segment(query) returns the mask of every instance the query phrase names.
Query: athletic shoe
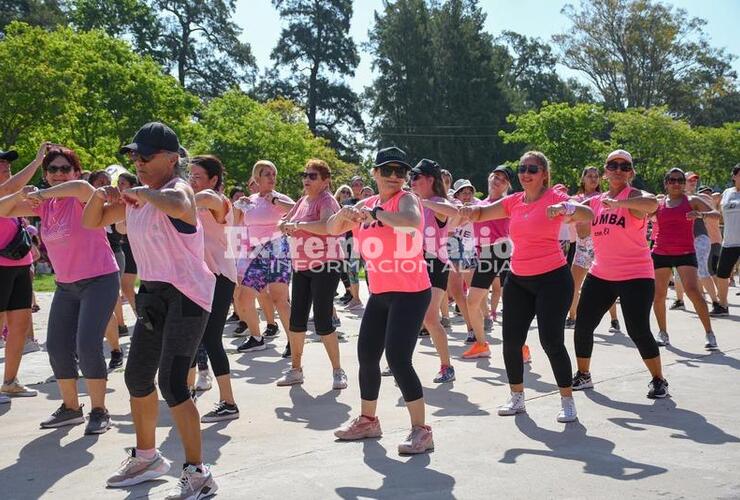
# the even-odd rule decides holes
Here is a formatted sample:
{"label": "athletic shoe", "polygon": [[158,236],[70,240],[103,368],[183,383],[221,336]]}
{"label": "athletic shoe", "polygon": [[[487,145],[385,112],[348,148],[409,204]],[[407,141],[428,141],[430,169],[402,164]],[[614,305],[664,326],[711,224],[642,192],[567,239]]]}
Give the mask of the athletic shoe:
{"label": "athletic shoe", "polygon": [[654,377],[649,384],[649,391],[647,395],[648,398],[653,399],[665,398],[665,397],[669,396],[668,389],[668,382],[664,379]]}
{"label": "athletic shoe", "polygon": [[198,370],[198,375],[197,380],[195,386],[195,391],[206,391],[212,389],[212,378],[209,370],[208,369],[204,370]]}
{"label": "athletic shoe", "polygon": [[390,368],[386,366],[381,372],[381,376],[385,377],[392,376],[392,372]]}
{"label": "athletic shoe", "polygon": [[422,338],[429,337],[430,335],[429,331],[425,328],[422,328],[419,333],[418,336]]}
{"label": "athletic shoe", "polygon": [[126,448],[127,457],[121,464],[118,470],[106,480],[109,487],[128,487],[148,481],[156,479],[166,474],[169,470],[171,465],[170,461],[164,458],[158,450],[152,459],[148,459],[137,457],[135,448]]}
{"label": "athletic shoe", "polygon": [[710,310],[710,315],[713,316],[719,317],[720,316],[728,316],[729,314],[729,309],[730,308],[721,306],[719,303],[713,303],[713,307],[711,311]]}
{"label": "athletic shoe", "polygon": [[88,421],[84,431],[84,435],[102,434],[111,428],[111,419],[108,411],[103,408],[93,408],[91,412],[88,415]]}
{"label": "athletic shoe", "polygon": [[176,484],[168,493],[164,500],[200,500],[214,495],[218,487],[208,467],[204,464],[199,468],[191,464],[183,467],[183,470],[180,479]]}
{"label": "athletic shoe", "polygon": [[191,386],[188,390],[190,395],[190,398],[193,402],[195,404],[197,403],[198,395],[197,391],[196,391],[195,387]]}
{"label": "athletic shoe", "polygon": [[1,393],[0,394],[0,404],[7,404],[11,402],[11,398]]}
{"label": "athletic shoe", "polygon": [[290,344],[288,343],[285,348],[282,354],[281,355],[282,358],[290,358],[291,356],[291,351]]}
{"label": "athletic shoe", "polygon": [[341,325],[341,321],[339,317],[337,316],[332,318],[332,326],[335,328],[339,328]]}
{"label": "athletic shoe", "polygon": [[575,403],[573,397],[561,397],[561,409],[557,416],[557,421],[563,423],[572,422],[577,419],[577,413]]}
{"label": "athletic shoe", "polygon": [[352,292],[346,291],[344,295],[336,299],[336,300],[344,305],[350,301],[353,297],[351,293]]}
{"label": "athletic shoe", "polygon": [[675,300],[669,309],[672,310],[676,310],[680,309],[684,310],[685,309],[685,305],[683,301],[681,300]]}
{"label": "athletic shoe", "polygon": [[588,372],[585,373],[578,370],[573,377],[572,382],[572,390],[582,390],[592,388],[594,386],[592,381],[591,374]]}
{"label": "athletic shoe", "polygon": [[237,405],[228,403],[224,401],[220,401],[215,405],[214,409],[204,415],[201,419],[201,423],[208,423],[238,419],[239,417],[239,411]]}
{"label": "athletic shoe", "polygon": [[32,397],[37,396],[38,392],[36,390],[30,389],[23,385],[18,382],[17,378],[15,378],[9,382],[3,384],[0,388],[0,393],[6,396],[11,397]]}
{"label": "athletic shoe", "polygon": [[[333,382],[332,389],[339,390],[346,389],[348,385],[348,381],[347,376],[344,370],[340,368],[333,370]],[[301,376],[302,378],[302,371]]]}
{"label": "athletic shoe", "polygon": [[489,331],[491,331],[493,328],[493,321],[490,317],[486,317],[485,319],[484,317],[484,330]]}
{"label": "athletic shoe", "polygon": [[476,342],[476,338],[473,330],[469,330],[467,333],[467,337],[466,338],[465,343],[469,344],[474,343]]}
{"label": "athletic shoe", "polygon": [[359,311],[364,309],[364,305],[361,300],[357,299],[357,300],[353,299],[346,303],[345,306],[346,310],[351,311]]}
{"label": "athletic shoe", "polygon": [[455,372],[454,367],[450,366],[442,366],[439,371],[437,375],[433,380],[434,383],[444,383],[453,382],[455,379]]}
{"label": "athletic shoe", "polygon": [[620,324],[618,319],[613,319],[615,320],[611,320],[610,324],[609,333],[621,333],[621,331]]}
{"label": "athletic shoe", "polygon": [[443,327],[447,329],[451,328],[451,324],[450,319],[446,317],[442,317],[440,321],[440,322]]}
{"label": "athletic shoe", "polygon": [[238,352],[249,352],[265,350],[267,346],[265,344],[265,338],[261,336],[258,341],[254,336],[250,336],[247,340],[242,343],[237,349]]}
{"label": "athletic shoe", "polygon": [[287,370],[281,378],[277,380],[276,385],[279,386],[288,386],[300,384],[304,383],[304,376],[301,368],[291,368]]}
{"label": "athletic shoe", "polygon": [[463,353],[462,358],[466,359],[487,358],[491,356],[489,346],[487,342],[480,344],[476,342],[469,349]]}
{"label": "athletic shoe", "polygon": [[55,428],[70,425],[76,425],[84,423],[85,419],[82,411],[83,405],[82,405],[76,410],[67,408],[63,402],[58,409],[54,411],[50,417],[45,420],[40,424],[41,428]]}
{"label": "athletic shoe", "polygon": [[505,404],[498,407],[498,415],[503,416],[510,416],[518,414],[526,411],[525,404],[525,399],[524,392],[511,392],[509,398]]}
{"label": "athletic shoe", "polygon": [[227,318],[226,323],[233,323],[238,322],[241,320],[236,312],[234,312]]}
{"label": "athletic shoe", "polygon": [[661,331],[656,335],[655,340],[658,346],[666,346],[670,345],[669,337],[667,332]]}
{"label": "athletic shoe", "polygon": [[364,416],[359,416],[351,421],[350,423],[334,432],[335,437],[341,440],[356,440],[368,438],[377,438],[382,436],[382,431],[380,426],[380,422],[378,417],[372,420]]}
{"label": "athletic shoe", "polygon": [[412,427],[411,431],[404,441],[398,445],[398,450],[399,454],[419,454],[434,450],[434,446],[432,430],[430,426],[424,425],[426,426],[416,426]]}
{"label": "athletic shoe", "polygon": [[123,353],[120,349],[111,351],[111,356],[108,367],[109,371],[123,366]]}
{"label": "athletic shoe", "polygon": [[233,336],[237,337],[241,337],[246,336],[246,332],[248,328],[247,324],[243,321],[239,321],[238,325],[233,332]]}
{"label": "athletic shoe", "polygon": [[574,319],[568,318],[565,321],[565,326],[564,324],[565,329],[574,329],[576,321]]}
{"label": "athletic shoe", "polygon": [[124,337],[129,335],[129,328],[125,325],[118,325],[118,331],[119,337]]}
{"label": "athletic shoe", "polygon": [[532,361],[529,347],[525,344],[522,348],[523,363],[527,364],[531,364]]}
{"label": "athletic shoe", "polygon": [[28,354],[33,352],[37,352],[41,350],[41,348],[38,342],[35,338],[26,338],[24,343],[23,354]]}
{"label": "athletic shoe", "polygon": [[269,338],[273,338],[277,336],[280,330],[277,324],[268,324],[263,333],[263,336]]}
{"label": "athletic shoe", "polygon": [[717,343],[716,338],[714,333],[710,331],[706,334],[704,348],[708,350],[717,350],[719,349]]}

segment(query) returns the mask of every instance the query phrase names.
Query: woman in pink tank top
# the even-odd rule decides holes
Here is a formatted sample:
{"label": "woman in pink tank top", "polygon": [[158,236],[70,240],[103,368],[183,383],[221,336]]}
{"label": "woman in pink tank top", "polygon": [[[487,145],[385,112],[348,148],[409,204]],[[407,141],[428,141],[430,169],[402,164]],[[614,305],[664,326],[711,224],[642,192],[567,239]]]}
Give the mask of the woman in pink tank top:
{"label": "woman in pink tank top", "polygon": [[652,255],[655,271],[655,287],[654,310],[659,329],[656,339],[660,347],[670,344],[667,328],[666,307],[667,291],[673,268],[677,270],[685,293],[690,299],[705,330],[705,340],[704,347],[709,350],[718,349],[715,335],[712,330],[708,307],[704,299],[698,277],[693,231],[693,220],[706,218],[719,219],[720,213],[711,207],[699,196],[688,196],[685,191],[686,179],[685,173],[681,169],[673,168],[668,171],[663,179],[667,197],[660,201],[655,214],[660,229],[652,251]]}
{"label": "woman in pink tank top", "polygon": [[[668,395],[668,385],[663,376],[659,351],[650,329],[650,309],[655,287],[654,274],[646,235],[648,215],[658,206],[655,196],[631,187],[630,183],[635,175],[631,154],[623,150],[616,150],[609,154],[605,163],[605,176],[608,181],[608,192],[591,197],[584,201],[594,211],[594,218],[587,230],[593,246],[593,257],[583,284],[577,310],[574,340],[578,368],[573,378],[573,390],[591,389],[593,385],[590,369],[594,332],[609,308],[619,298],[628,334],[637,347],[642,359],[651,374],[648,398],[662,398]],[[579,239],[584,237],[583,227],[579,227]]]}
{"label": "woman in pink tank top", "polygon": [[141,282],[136,301],[138,318],[132,338],[125,373],[136,435],[136,448],[127,449],[128,456],[121,466],[107,481],[109,487],[125,487],[160,477],[168,472],[171,462],[160,454],[156,447],[158,387],[169,408],[182,440],[185,455],[181,478],[170,494],[173,498],[192,497],[217,488],[209,468],[203,464],[199,416],[187,383],[188,372],[206,327],[213,300],[216,279],[205,263],[203,227],[198,218],[195,195],[189,184],[180,177],[179,141],[174,131],[163,123],[153,122],[140,127],[131,143],[121,148],[120,153],[128,155],[135,166],[142,185],[122,192],[115,187],[107,186],[97,190],[85,209],[84,222],[88,227],[103,227],[125,218],[131,248],[136,260]]}
{"label": "woman in pink tank top", "polygon": [[327,226],[329,234],[339,235],[353,229],[355,246],[365,260],[371,295],[367,302],[360,328],[358,346],[361,413],[345,427],[336,431],[335,436],[343,441],[379,437],[382,433],[376,411],[381,379],[380,360],[384,351],[390,369],[402,393],[410,417],[412,429],[406,440],[399,445],[399,453],[423,453],[434,448],[432,431],[425,421],[425,406],[421,383],[413,367],[412,359],[418,335],[431,299],[431,285],[423,254],[423,219],[421,203],[416,196],[403,190],[410,169],[405,152],[395,146],[378,151],[372,171],[379,193],[361,201],[353,207],[345,207],[329,219]]}

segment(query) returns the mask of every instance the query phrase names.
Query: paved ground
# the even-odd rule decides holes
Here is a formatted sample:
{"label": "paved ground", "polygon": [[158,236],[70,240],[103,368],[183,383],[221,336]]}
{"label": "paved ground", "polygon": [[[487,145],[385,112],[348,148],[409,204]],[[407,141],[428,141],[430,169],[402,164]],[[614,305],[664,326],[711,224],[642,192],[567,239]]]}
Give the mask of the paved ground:
{"label": "paved ground", "polygon": [[[565,425],[554,422],[560,404],[550,368],[534,334],[530,339],[534,361],[525,377],[528,413],[512,418],[497,417],[496,408],[508,395],[501,354],[500,325],[492,333],[493,356],[490,360],[456,361],[457,382],[439,387],[431,382],[438,365],[432,345],[422,340],[414,360],[424,383],[430,423],[434,427],[436,452],[407,459],[396,455],[396,445],[406,435],[408,423],[398,389],[385,377],[378,410],[385,434],[382,439],[356,443],[335,443],[331,431],[357,413],[359,400],[355,349],[359,317],[341,313],[346,340],[342,345],[342,360],[350,376],[350,388],[332,392],[329,366],[321,345],[311,338],[305,352],[306,384],[291,388],[277,388],[274,383],[288,363],[277,354],[285,346],[284,332],[273,342],[276,348],[249,355],[235,353],[236,339],[224,338],[231,354],[235,391],[242,419],[203,426],[205,460],[212,464],[220,488],[219,498],[346,498],[621,498],[740,498],[740,392],[737,384],[740,366],[740,299],[731,288],[733,316],[714,321],[721,352],[704,352],[700,322],[691,311],[670,311],[669,324],[673,346],[662,352],[673,398],[657,401],[646,400],[648,377],[631,340],[624,334],[608,334],[605,320],[596,333],[593,370],[596,388],[576,395],[580,421]],[[116,426],[102,437],[84,437],[82,426],[56,430],[40,430],[37,424],[60,404],[55,383],[36,384],[40,396],[0,406],[0,499],[68,498],[162,498],[179,471],[174,468],[167,479],[123,490],[105,490],[104,481],[124,457],[122,448],[133,445],[133,432],[122,372],[111,374],[108,404]],[[166,407],[162,403],[158,436],[163,453],[179,464],[183,456]],[[26,356],[21,375],[26,383],[43,381],[51,374],[45,351]],[[456,359],[463,352],[464,326],[457,322],[449,339]],[[42,311],[35,315],[37,336],[43,341],[49,296],[41,296]],[[200,398],[198,408],[206,411],[218,397],[213,389]]]}

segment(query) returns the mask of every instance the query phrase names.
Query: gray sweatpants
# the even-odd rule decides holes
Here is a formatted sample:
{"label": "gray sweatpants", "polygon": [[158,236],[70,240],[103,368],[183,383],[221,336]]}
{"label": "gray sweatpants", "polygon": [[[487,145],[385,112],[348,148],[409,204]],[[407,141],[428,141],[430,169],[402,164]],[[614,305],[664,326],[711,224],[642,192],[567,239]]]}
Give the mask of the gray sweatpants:
{"label": "gray sweatpants", "polygon": [[120,281],[118,272],[70,283],[57,283],[50,310],[47,337],[47,349],[53,373],[57,379],[76,379],[78,375],[78,363],[84,377],[88,379],[108,379],[103,349],[103,340],[107,325],[113,312],[119,293]]}

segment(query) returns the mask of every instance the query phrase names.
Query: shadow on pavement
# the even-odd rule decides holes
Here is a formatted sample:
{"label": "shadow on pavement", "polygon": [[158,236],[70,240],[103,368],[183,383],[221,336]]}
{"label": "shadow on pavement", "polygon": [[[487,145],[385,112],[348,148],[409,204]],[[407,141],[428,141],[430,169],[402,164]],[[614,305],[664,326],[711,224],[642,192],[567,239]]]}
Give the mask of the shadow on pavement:
{"label": "shadow on pavement", "polygon": [[676,359],[675,363],[684,365],[688,367],[696,368],[703,364],[710,364],[720,366],[727,366],[740,371],[740,360],[727,355],[720,350],[701,353],[692,353],[670,345],[664,348],[680,357],[684,359]]}
{"label": "shadow on pavement", "polygon": [[[295,385],[289,388],[289,393],[293,407],[276,407],[275,412],[277,417],[285,421],[306,424],[306,428],[316,430],[334,430],[349,419],[350,406],[336,401],[341,391],[332,390],[314,398],[299,385]],[[280,390],[285,388],[276,388]]]}

